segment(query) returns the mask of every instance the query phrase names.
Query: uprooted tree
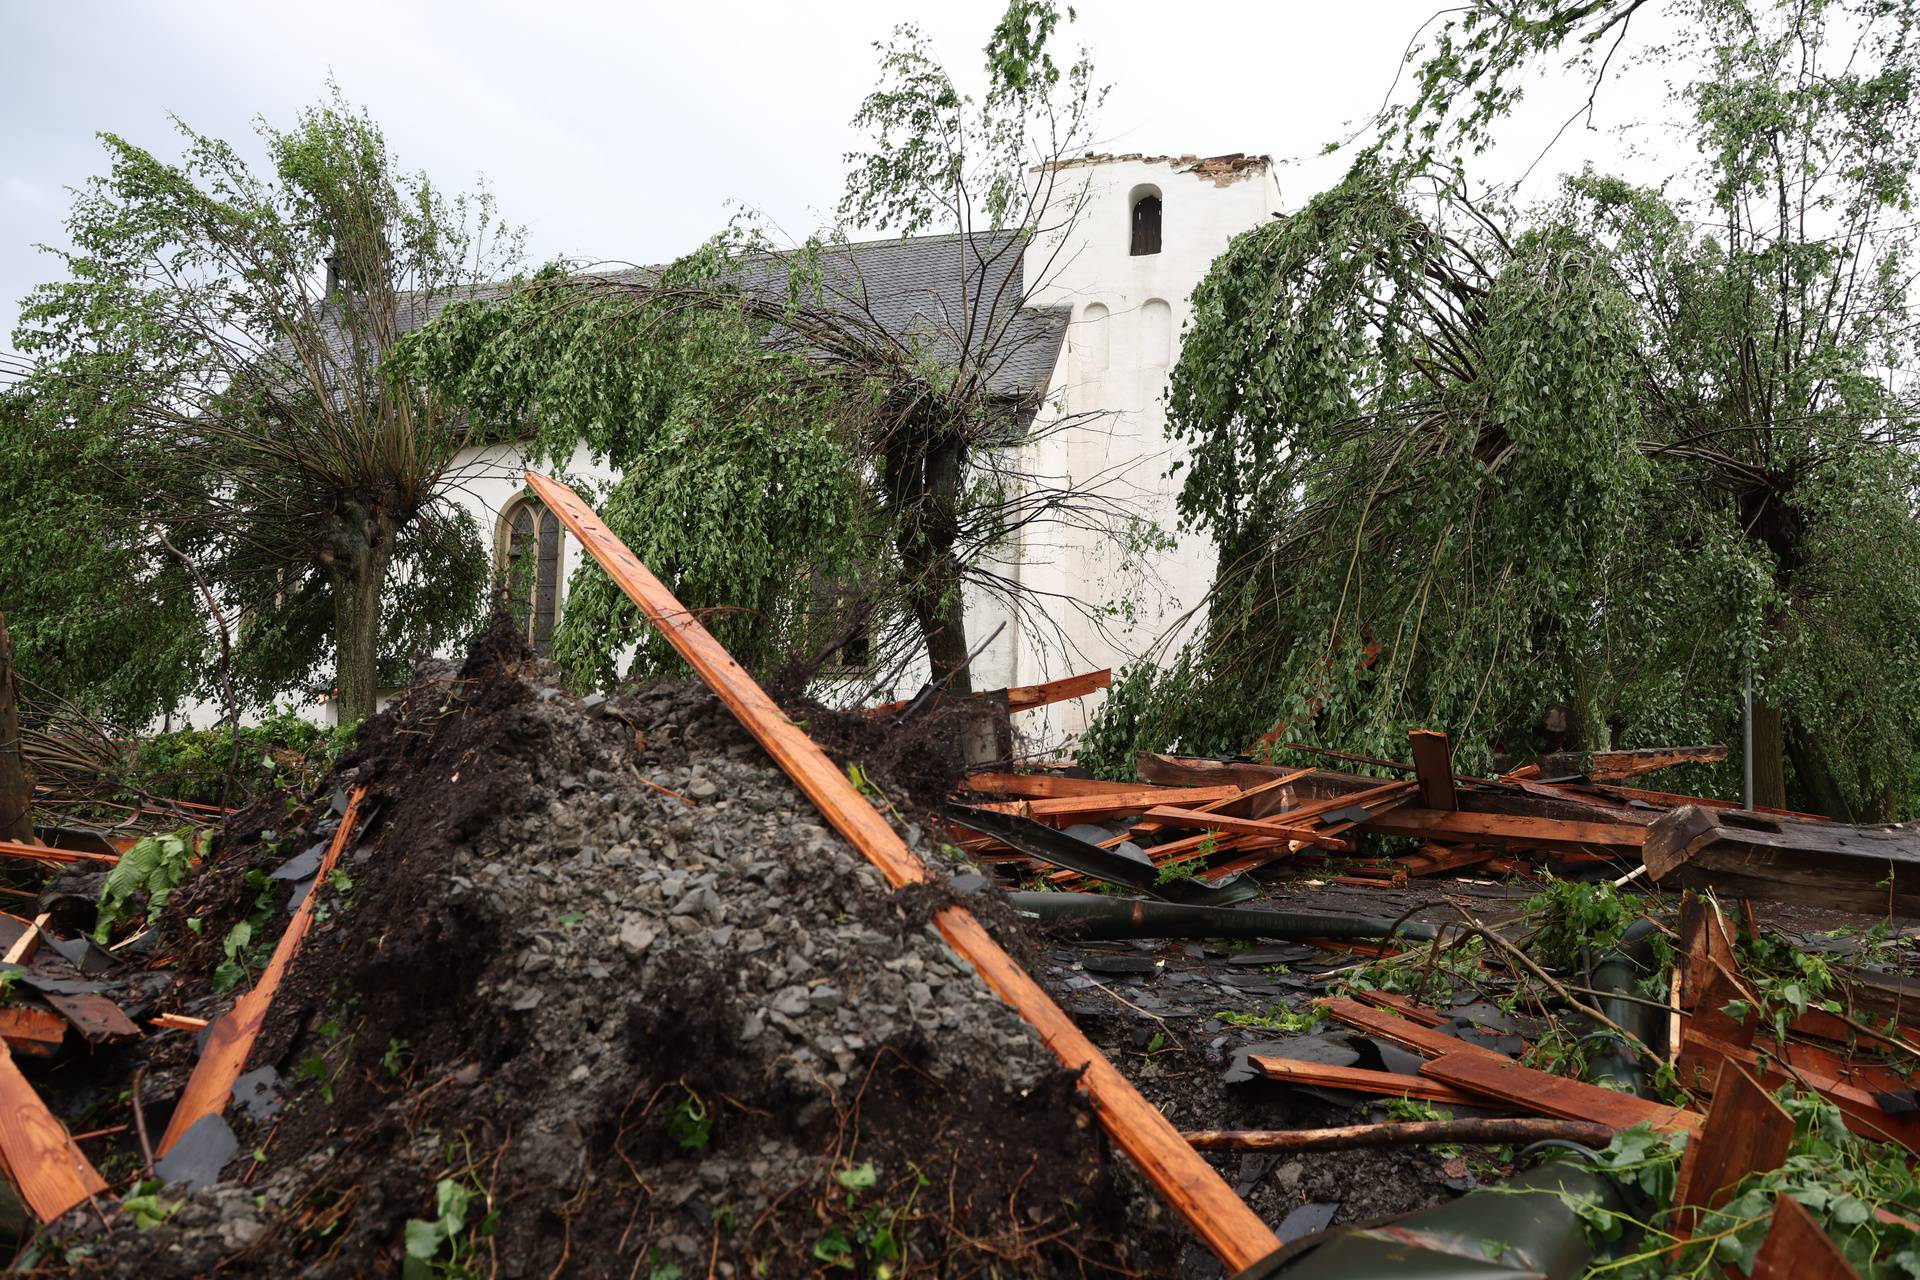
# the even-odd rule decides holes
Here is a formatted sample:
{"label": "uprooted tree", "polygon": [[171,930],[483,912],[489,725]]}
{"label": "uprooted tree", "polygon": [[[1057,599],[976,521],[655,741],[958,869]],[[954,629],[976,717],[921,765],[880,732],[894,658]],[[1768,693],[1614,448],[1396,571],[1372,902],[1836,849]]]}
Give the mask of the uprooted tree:
{"label": "uprooted tree", "polygon": [[[601,508],[611,527],[692,607],[708,610],[715,633],[750,666],[841,648],[855,631],[866,635],[876,669],[918,648],[947,689],[968,690],[965,591],[982,588],[1019,607],[1018,584],[997,569],[992,554],[1016,529],[1040,522],[1120,519],[1103,498],[1023,472],[1020,457],[1039,432],[1074,426],[1066,415],[1048,416],[1008,372],[1058,349],[1059,324],[1026,306],[1049,272],[1035,239],[1070,224],[1084,201],[1057,160],[1086,146],[1098,94],[1085,56],[1063,68],[1047,50],[1060,16],[1052,5],[1015,0],[987,45],[988,90],[977,102],[960,92],[919,31],[903,26],[882,50],[882,81],[855,117],[874,139],[852,164],[840,215],[848,225],[913,233],[947,229],[937,287],[904,299],[896,282],[868,278],[872,246],[852,246],[840,229],[777,252],[764,232],[742,223],[671,267],[585,276],[553,266],[502,299],[453,307],[403,348],[408,377],[440,388],[490,431],[530,437],[533,458],[564,464],[579,446],[619,475]],[[648,663],[666,652],[600,570],[589,564],[573,581],[555,655],[575,677],[604,682],[630,646]],[[822,585],[856,603],[822,611]]]}
{"label": "uprooted tree", "polygon": [[[1674,91],[1701,163],[1661,192],[1586,173],[1541,207],[1517,210],[1481,196],[1421,149],[1437,137],[1481,141],[1509,81],[1554,31],[1599,58],[1637,4],[1507,14],[1476,6],[1420,77],[1428,123],[1405,124],[1415,163],[1376,150],[1295,215],[1240,236],[1195,295],[1196,320],[1173,378],[1169,421],[1193,450],[1181,497],[1183,517],[1212,534],[1221,555],[1206,638],[1159,674],[1141,670],[1118,693],[1088,746],[1093,757],[1174,739],[1200,749],[1239,749],[1278,723],[1290,735],[1382,754],[1402,747],[1408,727],[1447,726],[1469,765],[1532,747],[1543,707],[1562,706],[1576,747],[1602,747],[1609,721],[1635,742],[1739,740],[1743,679],[1754,678],[1756,803],[1883,816],[1912,798],[1920,574],[1909,260],[1916,172],[1915,49],[1905,8],[1688,1],[1680,6],[1694,35]],[[1501,37],[1500,23],[1548,22]]]}
{"label": "uprooted tree", "polygon": [[[38,287],[25,303],[15,345],[31,360],[17,389],[23,445],[42,457],[85,458],[104,475],[82,483],[49,470],[49,483],[67,490],[113,490],[124,500],[83,506],[94,520],[62,529],[8,522],[0,530],[32,535],[37,575],[58,584],[65,563],[96,565],[104,547],[128,565],[127,579],[198,611],[192,668],[198,692],[229,688],[255,704],[283,691],[336,685],[343,720],[371,714],[382,667],[456,637],[478,614],[487,563],[471,520],[449,499],[460,426],[429,393],[386,379],[381,366],[394,340],[456,291],[512,268],[519,236],[499,226],[487,194],[447,196],[423,175],[401,171],[376,124],[333,92],[287,130],[258,126],[272,169],[258,174],[235,146],[184,127],[185,156],[173,164],[117,136],[103,135],[112,167],[79,192],[67,221],[66,279]],[[98,602],[82,591],[40,590],[33,625],[45,636],[85,633]],[[121,713],[155,714],[189,691],[175,682],[118,702]],[[230,631],[231,670],[215,685],[212,636]],[[61,678],[41,668],[39,643],[22,655],[41,679]]]}

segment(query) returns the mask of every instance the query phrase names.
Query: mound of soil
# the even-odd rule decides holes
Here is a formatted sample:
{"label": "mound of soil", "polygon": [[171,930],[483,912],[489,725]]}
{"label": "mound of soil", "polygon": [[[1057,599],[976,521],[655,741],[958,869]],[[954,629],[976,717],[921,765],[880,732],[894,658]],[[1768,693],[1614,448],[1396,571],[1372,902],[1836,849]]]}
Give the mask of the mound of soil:
{"label": "mound of soil", "polygon": [[[606,700],[570,698],[539,665],[500,643],[483,644],[460,672],[427,676],[362,732],[361,745],[323,792],[364,780],[369,818],[332,882],[319,885],[321,918],[280,992],[250,1066],[276,1068],[280,1105],[230,1110],[240,1152],[213,1188],[162,1191],[164,1222],[136,1230],[125,1214],[70,1229],[68,1263],[76,1273],[131,1276],[268,1275],[732,1276],[1165,1274],[1181,1237],[1102,1135],[1053,1057],[929,928],[927,893],[898,894],[833,832],[710,694],[696,685],[659,686]],[[239,866],[225,866],[184,902],[209,919],[243,915],[256,892]],[[148,1124],[164,1125],[159,1094],[170,1082],[148,1081]],[[182,969],[201,982],[212,957],[197,952]]]}

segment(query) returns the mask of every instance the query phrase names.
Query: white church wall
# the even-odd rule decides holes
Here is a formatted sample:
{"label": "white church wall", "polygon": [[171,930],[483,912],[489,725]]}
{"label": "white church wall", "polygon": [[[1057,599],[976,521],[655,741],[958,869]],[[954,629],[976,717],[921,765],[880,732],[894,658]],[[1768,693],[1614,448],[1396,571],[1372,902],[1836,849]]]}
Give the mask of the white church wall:
{"label": "white church wall", "polygon": [[[1085,205],[1070,227],[1035,241],[1026,258],[1032,305],[1071,307],[1067,346],[1051,393],[1067,423],[1060,431],[1036,431],[1029,470],[1095,489],[1175,539],[1172,549],[1143,555],[1123,523],[1100,531],[1058,528],[1041,531],[1020,549],[1021,582],[1055,602],[1045,622],[1009,627],[991,653],[1011,684],[1031,684],[1094,667],[1119,667],[1151,651],[1172,630],[1174,641],[1197,625],[1214,568],[1214,551],[1203,536],[1177,534],[1177,480],[1168,473],[1182,451],[1166,437],[1164,391],[1190,311],[1190,293],[1234,235],[1270,218],[1278,209],[1278,192],[1266,162],[1123,157],[1072,162],[1057,185],[1056,205],[1084,195]],[[1057,743],[1078,734],[1098,700],[1091,697],[1022,716],[1031,738]],[[1132,215],[1136,199],[1151,192],[1161,199],[1160,252],[1132,254]],[[1086,613],[1111,607],[1122,611],[1100,618]]]}

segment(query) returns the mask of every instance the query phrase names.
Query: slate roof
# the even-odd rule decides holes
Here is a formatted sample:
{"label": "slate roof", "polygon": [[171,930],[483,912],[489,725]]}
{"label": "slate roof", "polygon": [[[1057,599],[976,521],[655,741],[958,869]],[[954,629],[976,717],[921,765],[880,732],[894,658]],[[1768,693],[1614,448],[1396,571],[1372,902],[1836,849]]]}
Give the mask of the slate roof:
{"label": "slate roof", "polygon": [[[986,381],[991,395],[1023,402],[1030,410],[1045,394],[1066,333],[1068,307],[1019,307],[1024,290],[1024,255],[1012,231],[988,234],[906,237],[826,246],[820,257],[820,285],[825,305],[905,344],[921,343],[931,355],[951,361],[962,349],[991,355]],[[402,333],[423,326],[455,302],[506,296],[514,286],[510,281],[401,297]],[[736,275],[742,289],[783,297],[789,285],[791,255],[766,253],[741,260]],[[322,323],[328,327],[329,345],[346,358],[352,346],[334,307],[322,307]],[[657,267],[607,273],[606,279],[639,281],[654,276]]]}

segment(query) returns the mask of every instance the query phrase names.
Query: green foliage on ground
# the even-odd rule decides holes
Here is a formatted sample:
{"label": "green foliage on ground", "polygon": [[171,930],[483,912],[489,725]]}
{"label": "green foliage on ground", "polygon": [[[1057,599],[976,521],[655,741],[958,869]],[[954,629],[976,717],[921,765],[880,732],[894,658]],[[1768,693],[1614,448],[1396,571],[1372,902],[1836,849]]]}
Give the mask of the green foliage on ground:
{"label": "green foliage on ground", "polygon": [[213,832],[187,829],[169,834],[143,837],[132,846],[108,872],[103,885],[94,932],[95,941],[104,944],[110,940],[115,926],[131,912],[137,897],[145,895],[145,913],[150,917],[163,909],[174,890],[190,876],[194,859],[203,858],[211,847]]}
{"label": "green foliage on ground", "polygon": [[316,785],[353,741],[357,726],[322,727],[285,710],[238,729],[239,751],[234,751],[235,732],[227,727],[177,730],[143,737],[137,744],[119,781],[129,795],[214,804],[221,802],[228,768],[235,767],[237,787],[230,799],[235,803],[275,790],[304,793]]}

